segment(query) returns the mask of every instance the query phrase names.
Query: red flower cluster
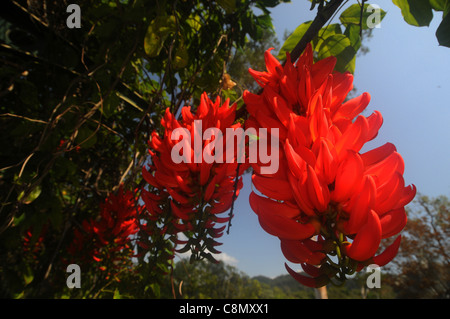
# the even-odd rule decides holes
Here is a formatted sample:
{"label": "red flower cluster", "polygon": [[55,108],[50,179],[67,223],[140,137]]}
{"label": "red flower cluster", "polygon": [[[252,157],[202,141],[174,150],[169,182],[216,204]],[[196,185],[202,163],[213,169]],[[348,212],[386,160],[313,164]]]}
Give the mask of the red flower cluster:
{"label": "red flower cluster", "polygon": [[[218,216],[229,209],[242,186],[242,181],[239,177],[246,168],[245,164],[239,165],[237,159],[237,150],[231,150],[233,161],[225,160],[227,145],[226,140],[221,143],[223,148],[219,150],[219,143],[215,143],[217,136],[213,134],[206,136],[206,130],[211,129],[216,129],[222,133],[228,128],[240,128],[241,124],[234,124],[236,105],[229,106],[229,99],[222,104],[219,97],[213,103],[205,92],[194,115],[191,111],[191,106],[182,107],[181,117],[178,121],[168,108],[161,122],[165,132],[161,137],[157,132],[153,132],[149,144],[150,148],[151,162],[149,169],[143,168],[143,177],[152,187],[148,190],[142,189],[142,198],[149,214],[148,219],[163,220],[165,227],[160,230],[160,235],[175,234],[183,231],[189,239],[185,241],[175,240],[177,244],[186,244],[180,251],[186,251],[190,248],[194,256],[199,258],[206,257],[211,259],[212,255],[205,252],[205,248],[211,252],[218,253],[213,246],[220,245],[214,240],[222,236],[226,225],[217,228],[216,224],[227,223],[232,216],[220,217]],[[204,158],[205,154],[215,155],[222,154],[221,160],[210,161]],[[183,156],[184,160],[180,162],[172,158],[174,150],[178,152],[175,157]],[[151,228],[146,231],[155,232]]]}
{"label": "red flower cluster", "polygon": [[130,243],[130,236],[135,234],[139,229],[138,220],[137,218],[141,209],[136,203],[136,197],[133,191],[124,191],[121,185],[116,195],[112,194],[107,197],[104,203],[99,206],[101,210],[99,219],[95,220],[91,219],[82,221],[82,229],[75,229],[74,234],[74,238],[68,249],[69,254],[73,256],[78,256],[82,252],[81,261],[88,263],[96,262],[100,270],[108,270],[111,276],[111,267],[119,269],[119,264],[128,262],[133,252]]}
{"label": "red flower cluster", "polygon": [[23,240],[23,251],[27,257],[36,262],[37,262],[39,254],[44,250],[45,246],[45,238],[48,231],[48,224],[46,224],[39,230],[39,233],[35,233],[36,231],[31,227],[26,231]]}
{"label": "red flower cluster", "polygon": [[353,75],[346,73],[333,72],[336,59],[331,57],[313,63],[313,53],[310,44],[296,63],[292,63],[288,54],[284,67],[271,55],[269,49],[265,54],[267,72],[249,71],[264,90],[260,96],[245,91],[244,98],[250,116],[245,125],[252,127],[279,128],[280,146],[279,155],[280,168],[277,173],[269,175],[260,174],[260,165],[254,165],[253,184],[265,197],[252,192],[250,202],[252,209],[257,213],[261,226],[269,233],[280,238],[282,252],[290,262],[299,263],[310,277],[298,274],[286,265],[288,272],[301,283],[314,287],[323,286],[333,277],[340,279],[370,263],[384,265],[396,255],[400,242],[400,236],[380,255],[376,256],[381,240],[398,234],[404,227],[407,219],[404,207],[414,198],[416,191],[414,186],[405,187],[403,176],[404,164],[394,145],[389,143],[361,154],[362,145],[376,137],[382,124],[382,115],[377,111],[367,117],[359,115],[369,104],[370,96],[367,92],[345,102],[345,98],[352,88]]}

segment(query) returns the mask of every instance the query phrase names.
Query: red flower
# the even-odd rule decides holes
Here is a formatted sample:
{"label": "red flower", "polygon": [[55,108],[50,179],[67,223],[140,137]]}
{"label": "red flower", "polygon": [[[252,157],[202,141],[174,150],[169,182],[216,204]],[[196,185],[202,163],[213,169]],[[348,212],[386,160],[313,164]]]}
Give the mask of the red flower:
{"label": "red flower", "polygon": [[[83,220],[81,229],[75,229],[74,233],[74,237],[68,249],[70,255],[81,258],[75,262],[89,263],[96,262],[99,269],[112,271],[112,268],[118,268],[120,263],[125,263],[129,261],[133,253],[130,244],[130,237],[139,231],[138,218],[141,209],[136,203],[137,199],[134,192],[130,191],[124,191],[122,184],[116,194],[110,194],[100,206],[100,217],[96,220],[93,219]],[[112,274],[109,271],[108,277]]]}
{"label": "red flower", "polygon": [[[336,60],[333,56],[314,63],[310,44],[295,65],[287,55],[287,63],[283,66],[271,55],[269,49],[265,54],[267,72],[249,71],[264,89],[260,96],[245,91],[244,98],[249,115],[247,126],[279,128],[280,150],[280,169],[276,174],[264,175],[260,173],[260,165],[254,165],[253,184],[265,197],[252,193],[250,199],[251,207],[258,215],[261,226],[269,233],[280,238],[283,253],[289,261],[301,264],[311,278],[298,274],[286,266],[290,274],[303,284],[310,286],[322,286],[335,276],[340,278],[369,263],[386,264],[396,255],[400,241],[400,237],[381,255],[376,256],[381,240],[398,234],[406,224],[405,206],[414,198],[416,191],[414,186],[405,187],[403,178],[404,164],[394,145],[389,143],[368,152],[360,153],[363,145],[376,137],[382,124],[382,115],[377,111],[368,117],[359,115],[367,106],[371,97],[367,92],[358,97],[345,101],[346,96],[352,88],[352,74],[333,72]],[[317,236],[315,241],[311,241],[312,236]]]}
{"label": "red flower", "polygon": [[242,181],[239,177],[247,167],[245,163],[238,164],[239,158],[238,149],[231,149],[227,139],[220,139],[226,136],[226,130],[242,128],[240,124],[234,124],[236,105],[229,106],[229,99],[222,104],[219,97],[213,103],[204,92],[196,112],[192,114],[190,105],[183,107],[181,111],[181,119],[177,120],[168,108],[161,122],[165,132],[160,136],[157,132],[153,132],[149,143],[152,162],[148,169],[143,168],[143,177],[151,186],[150,191],[142,189],[142,198],[146,205],[149,214],[148,218],[155,220],[159,219],[165,227],[159,231],[164,233],[175,234],[179,232],[193,232],[182,251],[189,249],[198,257],[212,257],[204,252],[205,248],[214,253],[218,252],[214,248],[218,243],[214,240],[222,236],[225,226],[217,227],[216,224],[229,222],[230,216],[220,217],[220,214],[230,209],[235,196],[237,197],[242,186]]}

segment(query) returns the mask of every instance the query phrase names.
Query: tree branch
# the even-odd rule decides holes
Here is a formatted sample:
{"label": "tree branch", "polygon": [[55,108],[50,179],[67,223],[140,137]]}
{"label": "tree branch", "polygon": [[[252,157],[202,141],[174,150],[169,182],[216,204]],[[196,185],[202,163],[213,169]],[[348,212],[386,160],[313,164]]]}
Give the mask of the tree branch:
{"label": "tree branch", "polygon": [[345,0],[332,0],[325,6],[321,8],[318,8],[318,12],[315,18],[301,39],[290,53],[291,61],[294,62],[298,59],[306,47],[309,42],[311,42],[321,29],[333,15],[338,9]]}

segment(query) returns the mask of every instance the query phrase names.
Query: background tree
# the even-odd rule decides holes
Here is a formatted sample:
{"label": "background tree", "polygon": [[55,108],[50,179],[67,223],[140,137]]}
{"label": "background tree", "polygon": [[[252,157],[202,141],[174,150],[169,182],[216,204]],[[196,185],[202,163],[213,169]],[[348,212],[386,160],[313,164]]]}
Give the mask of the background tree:
{"label": "background tree", "polygon": [[417,197],[414,204],[408,212],[408,222],[404,233],[399,254],[388,268],[391,275],[388,282],[395,290],[398,298],[450,298],[450,261],[448,253],[450,248],[449,234],[450,228],[450,203],[446,196],[431,198],[422,195]]}

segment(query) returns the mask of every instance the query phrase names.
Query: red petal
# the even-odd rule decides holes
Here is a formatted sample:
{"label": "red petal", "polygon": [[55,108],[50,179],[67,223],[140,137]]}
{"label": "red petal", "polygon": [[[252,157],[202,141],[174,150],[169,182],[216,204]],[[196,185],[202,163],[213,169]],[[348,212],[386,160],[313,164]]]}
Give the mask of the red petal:
{"label": "red petal", "polygon": [[350,216],[349,220],[345,227],[346,234],[353,234],[358,232],[359,230],[366,222],[371,209],[374,205],[375,201],[376,188],[375,183],[370,176],[365,176],[362,190],[357,194],[352,199],[349,205],[350,206],[349,210]]}
{"label": "red petal", "polygon": [[325,256],[322,252],[313,252],[305,245],[301,241],[295,240],[281,239],[281,248],[284,256],[290,261],[296,263],[301,263],[305,262],[314,265],[319,265],[322,261]]}
{"label": "red petal", "polygon": [[297,179],[291,174],[288,175],[289,184],[290,182],[292,192],[295,200],[300,209],[306,214],[310,216],[315,216],[315,213],[311,203],[309,201],[306,201],[306,195],[305,197],[301,195],[299,188],[299,183]]}
{"label": "red petal", "polygon": [[289,182],[283,180],[272,178],[263,177],[257,174],[253,174],[252,181],[256,188],[262,193],[268,197],[278,200],[289,200],[293,199],[291,188]]}
{"label": "red petal", "polygon": [[319,180],[316,174],[311,166],[307,164],[308,172],[308,179],[306,182],[309,197],[312,203],[314,203],[314,207],[320,212],[325,211],[328,206],[330,199],[330,195],[329,191],[328,186],[323,184],[323,182]]}
{"label": "red petal", "polygon": [[[259,217],[260,224],[266,232],[281,239],[300,240],[311,237],[315,232],[315,227],[311,224],[302,224],[290,218],[288,218],[280,214],[277,214],[277,210],[272,210],[271,207],[277,206],[273,204],[268,204],[271,200],[259,196],[252,192],[249,199],[251,207]],[[280,204],[278,208],[283,209],[284,204]]]}
{"label": "red petal", "polygon": [[380,221],[382,230],[382,238],[387,238],[393,236],[397,234],[406,226],[407,221],[407,217],[404,207],[398,209],[390,211],[380,217]]}
{"label": "red petal", "polygon": [[376,179],[377,185],[382,185],[387,182],[388,182],[392,175],[396,172],[403,174],[404,170],[404,162],[402,158],[398,152],[393,152],[387,157],[381,161],[373,165],[366,168],[365,174],[371,174],[377,177]]}
{"label": "red petal", "polygon": [[396,151],[396,147],[391,143],[386,143],[386,144],[365,153],[361,154],[361,157],[364,163],[364,166],[367,167],[375,164],[383,160],[390,155],[395,151]]}
{"label": "red petal", "polygon": [[204,192],[204,200],[205,202],[209,202],[215,190],[216,186],[216,175],[215,175],[206,188],[206,189]]}
{"label": "red petal", "polygon": [[363,93],[363,94],[355,98],[349,100],[342,104],[336,112],[333,117],[333,122],[341,118],[344,118],[352,120],[366,108],[370,101],[370,93]]}
{"label": "red petal", "polygon": [[321,139],[315,167],[316,172],[327,184],[331,184],[335,179],[338,165],[336,151],[335,153],[334,148],[330,148],[328,140],[324,139]]}
{"label": "red petal", "polygon": [[335,188],[331,195],[333,200],[337,202],[341,202],[348,199],[354,194],[361,184],[363,175],[363,163],[360,157],[356,152],[348,151],[346,157],[339,167],[337,171],[335,183]]}
{"label": "red petal", "polygon": [[148,183],[153,186],[157,188],[163,188],[161,185],[149,171],[144,167],[143,166],[142,173],[143,177],[147,183]]}
{"label": "red petal", "polygon": [[290,115],[288,115],[292,112],[287,105],[287,102],[271,88],[267,87],[264,91],[264,95],[272,106],[272,108],[280,121],[286,128],[289,126]]}
{"label": "red petal", "polygon": [[257,195],[256,193],[252,192],[249,197],[250,202],[256,201],[259,206],[259,209],[265,214],[273,214],[281,216],[287,218],[291,219],[295,218],[299,216],[301,212],[296,205],[288,204],[287,202],[283,202],[275,201],[271,199]]}
{"label": "red petal", "polygon": [[341,138],[337,141],[336,146],[336,150],[341,159],[345,154],[345,150],[352,150],[358,153],[362,147],[367,140],[368,128],[368,123],[367,119],[363,116],[358,116],[354,123],[352,123],[346,131],[342,134]]}
{"label": "red petal", "polygon": [[335,72],[333,75],[333,91],[332,100],[330,108],[331,112],[334,113],[337,111],[345,99],[348,93],[352,90],[353,86],[352,84],[353,80],[353,75],[348,72],[344,73]]}
{"label": "red petal", "polygon": [[178,202],[178,203],[183,204],[188,204],[190,199],[180,194],[176,191],[170,188],[167,188],[168,193],[172,196],[172,198]]}
{"label": "red petal", "polygon": [[285,265],[285,266],[289,274],[296,280],[303,285],[313,288],[318,288],[326,285],[329,281],[329,280],[328,276],[324,275],[314,278],[305,276],[298,273],[293,270],[286,264]]}
{"label": "red petal", "polygon": [[381,224],[378,216],[373,210],[368,214],[368,219],[366,223],[359,231],[354,239],[352,244],[345,246],[347,255],[351,258],[357,261],[363,261],[367,260],[375,254],[379,246],[381,239]]}
{"label": "red petal", "polygon": [[185,211],[181,209],[172,201],[170,201],[171,209],[172,207],[172,212],[179,218],[183,220],[189,220],[190,218],[190,216]]}
{"label": "red petal", "polygon": [[379,111],[375,111],[367,118],[368,122],[368,127],[369,127],[368,131],[367,140],[369,141],[375,138],[378,134],[378,132],[383,123],[383,119],[381,114]]}
{"label": "red petal", "polygon": [[381,267],[385,265],[391,261],[397,254],[400,246],[401,240],[401,236],[398,236],[394,242],[389,246],[379,255],[374,257],[373,259],[373,263]]}
{"label": "red petal", "polygon": [[395,208],[401,197],[405,188],[404,183],[403,177],[399,172],[395,172],[388,181],[377,189],[376,204],[374,209],[380,216],[389,211]]}
{"label": "red petal", "polygon": [[269,52],[275,48],[271,48],[267,50],[266,50],[264,54],[266,67],[269,73],[276,75],[281,75],[283,71],[283,69],[280,63],[280,62]]}
{"label": "red petal", "polygon": [[309,264],[303,263],[302,262],[301,266],[304,271],[309,275],[313,277],[317,277],[321,275],[322,273],[320,269],[320,268],[317,267]]}
{"label": "red petal", "polygon": [[326,81],[329,75],[332,73],[337,61],[336,57],[332,56],[326,58],[318,61],[312,65],[312,71],[314,87],[317,89],[318,88],[322,85],[322,83]]}
{"label": "red petal", "polygon": [[404,188],[403,194],[396,206],[395,208],[403,207],[413,200],[416,194],[416,190],[417,192],[415,185],[411,185],[409,186]]}
{"label": "red petal", "polygon": [[288,165],[293,175],[299,179],[305,180],[304,179],[306,178],[307,174],[307,170],[306,163],[294,150],[291,145],[288,138],[286,141],[284,147],[285,152]]}

